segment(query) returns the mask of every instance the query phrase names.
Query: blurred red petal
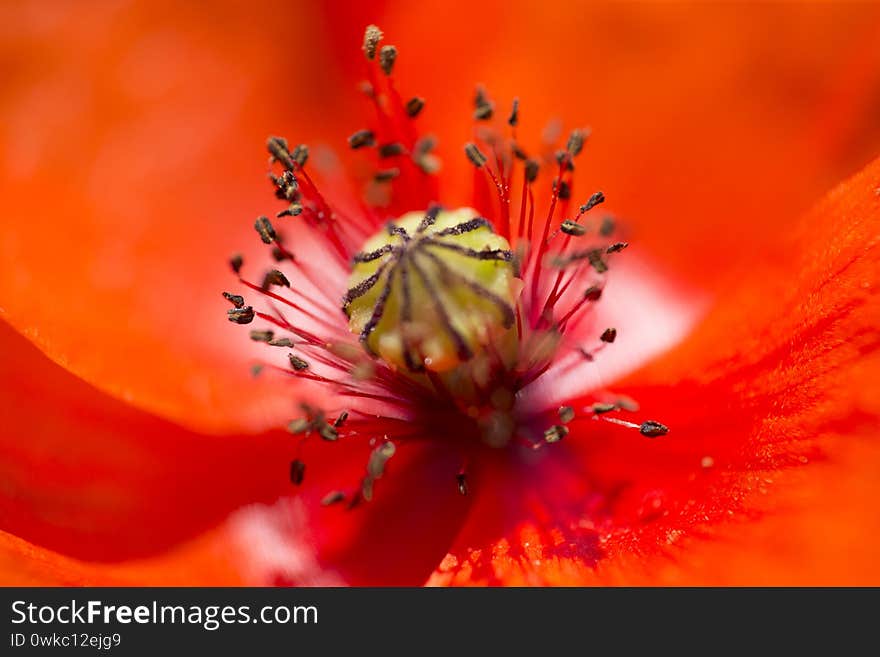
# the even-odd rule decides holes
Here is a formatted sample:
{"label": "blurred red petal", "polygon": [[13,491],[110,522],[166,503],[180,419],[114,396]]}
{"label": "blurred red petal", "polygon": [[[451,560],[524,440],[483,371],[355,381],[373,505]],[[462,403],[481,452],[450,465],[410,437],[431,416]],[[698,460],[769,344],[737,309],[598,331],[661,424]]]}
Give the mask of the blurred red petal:
{"label": "blurred red petal", "polygon": [[880,159],[834,191],[772,252],[757,258],[689,340],[619,386],[642,402],[641,416],[660,419],[673,429],[667,436],[653,441],[592,419],[576,420],[564,451],[544,456],[537,468],[493,466],[481,484],[487,491],[431,583],[578,584],[864,584],[880,582],[875,540],[880,523],[880,444],[880,350],[878,278],[880,271],[880,164]]}
{"label": "blurred red petal", "polygon": [[[5,419],[0,439],[0,527],[33,545],[24,551],[53,571],[63,563],[77,564],[57,582],[111,583],[129,567],[88,563],[131,561],[150,565],[147,582],[182,583],[185,572],[176,557],[144,558],[165,551],[201,560],[203,552],[186,546],[212,544],[207,558],[225,561],[219,580],[211,580],[216,566],[193,563],[193,583],[229,584],[230,578],[255,584],[319,582],[421,584],[438,562],[461,523],[467,506],[448,474],[457,467],[448,454],[414,445],[403,447],[389,466],[389,476],[376,484],[376,500],[353,511],[321,505],[321,499],[332,490],[359,485],[371,447],[365,444],[313,445],[300,454],[307,464],[306,484],[296,490],[288,480],[289,461],[297,454],[290,434],[209,436],[195,433],[117,401],[55,365],[6,324],[0,323],[0,344],[5,357],[0,364],[0,379],[7,381],[0,395],[0,411]],[[22,569],[40,582],[36,563]],[[0,566],[0,579],[8,585],[13,574]],[[395,549],[406,550],[406,559],[388,558]],[[410,542],[413,531],[421,537],[417,545]],[[164,562],[178,570],[164,572]]]}
{"label": "blurred red petal", "polygon": [[4,356],[0,363],[0,412],[4,419],[0,439],[0,526],[28,540],[73,556],[97,560],[111,560],[151,554],[197,534],[218,523],[240,505],[259,501],[270,502],[289,489],[286,466],[291,452],[289,435],[280,434],[255,436],[235,435],[216,437],[195,433],[115,400],[51,362],[8,325],[0,321],[0,345]]}

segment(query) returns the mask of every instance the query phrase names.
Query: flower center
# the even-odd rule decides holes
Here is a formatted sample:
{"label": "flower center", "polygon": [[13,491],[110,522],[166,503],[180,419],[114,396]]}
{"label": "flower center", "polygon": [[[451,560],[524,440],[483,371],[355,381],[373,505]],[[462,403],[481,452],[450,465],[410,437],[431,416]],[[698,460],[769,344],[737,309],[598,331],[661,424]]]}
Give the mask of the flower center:
{"label": "flower center", "polygon": [[[229,263],[246,292],[260,295],[262,309],[249,305],[242,294],[223,293],[232,305],[226,316],[234,324],[261,324],[249,336],[277,353],[254,367],[300,380],[296,393],[304,401],[317,386],[321,407],[302,401],[288,429],[297,439],[289,477],[296,486],[304,481],[308,441],[358,443],[369,452],[365,475],[357,486],[328,494],[325,503],[369,501],[389,459],[399,450],[428,437],[459,451],[463,465],[454,478],[463,495],[469,490],[464,471],[470,450],[483,446],[538,450],[567,438],[571,423],[586,419],[605,420],[653,438],[667,433],[667,427],[654,421],[635,423],[612,415],[634,410],[622,397],[600,393],[593,404],[549,408],[529,389],[542,377],[556,380],[592,363],[617,338],[617,329],[589,323],[590,307],[601,298],[610,264],[628,244],[614,240],[615,222],[592,211],[606,200],[599,190],[574,203],[575,159],[582,153],[589,131],[574,129],[563,148],[555,148],[559,135],[549,137],[530,157],[518,139],[519,103],[515,99],[506,120],[495,113],[495,104],[481,87],[474,98],[474,140],[465,144],[464,155],[474,167],[474,208],[449,209],[436,206],[438,165],[432,136],[419,134],[414,124],[426,104],[419,96],[404,102],[392,79],[398,49],[381,43],[382,31],[370,25],[363,41],[369,78],[362,87],[379,117],[374,128],[357,130],[347,139],[350,148],[376,160],[360,209],[343,211],[319,187],[305,144],[291,148],[283,137],[269,138],[270,177],[276,197],[286,204],[275,219],[305,224],[316,243],[295,253],[268,217],[259,217],[253,226],[276,263],[258,279],[246,279],[243,257],[235,255]],[[320,263],[308,257],[318,246]],[[324,172],[337,181],[339,172]]]}
{"label": "flower center", "polygon": [[506,239],[494,233],[489,222],[469,208],[447,211],[434,207],[426,212],[411,212],[392,222],[366,242],[362,251],[353,257],[354,265],[343,307],[349,318],[349,326],[369,353],[410,372],[446,372],[493,348],[515,353],[516,334],[510,330],[514,322],[514,274],[513,257]]}

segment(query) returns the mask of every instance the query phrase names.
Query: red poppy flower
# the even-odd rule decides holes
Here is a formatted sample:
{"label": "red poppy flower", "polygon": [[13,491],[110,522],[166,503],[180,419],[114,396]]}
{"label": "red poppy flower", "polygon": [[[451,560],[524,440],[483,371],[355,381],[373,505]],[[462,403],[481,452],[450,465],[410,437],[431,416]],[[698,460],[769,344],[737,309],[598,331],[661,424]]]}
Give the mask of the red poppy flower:
{"label": "red poppy flower", "polygon": [[[876,123],[877,56],[873,47],[880,20],[874,7],[761,7],[744,16],[724,7],[564,7],[550,14],[507,2],[467,7],[467,19],[448,25],[448,6],[359,7],[332,17],[316,6],[218,6],[210,19],[172,4],[70,6],[29,3],[4,10],[3,60],[11,63],[2,99],[4,224],[0,236],[2,383],[0,573],[7,584],[877,584],[875,539],[878,534],[878,265],[880,160],[855,173],[880,147]],[[290,214],[257,226],[279,261],[262,252],[252,217],[268,208],[258,147],[276,126],[317,146],[363,130],[341,163],[314,147],[304,168],[293,142],[272,141],[274,184]],[[540,118],[554,115],[575,128],[589,119],[595,131],[584,146],[578,134],[543,152]],[[364,24],[379,22],[397,48],[366,61],[359,47]],[[222,257],[242,245],[247,285],[237,290]],[[525,187],[518,148],[542,164],[538,179]],[[341,345],[354,327],[376,359]],[[505,126],[514,96],[521,100],[515,142]],[[606,205],[619,217],[616,234],[601,235]],[[329,304],[349,290],[351,322]],[[841,178],[847,178],[799,221],[799,212]],[[389,233],[383,226],[410,211],[421,213]],[[350,281],[341,261],[363,253]],[[270,364],[256,379],[247,374],[254,359]],[[440,136],[438,150],[425,149],[428,129]],[[416,111],[404,89],[428,101]],[[367,71],[373,92],[355,89]],[[475,79],[491,92],[472,98]]]}

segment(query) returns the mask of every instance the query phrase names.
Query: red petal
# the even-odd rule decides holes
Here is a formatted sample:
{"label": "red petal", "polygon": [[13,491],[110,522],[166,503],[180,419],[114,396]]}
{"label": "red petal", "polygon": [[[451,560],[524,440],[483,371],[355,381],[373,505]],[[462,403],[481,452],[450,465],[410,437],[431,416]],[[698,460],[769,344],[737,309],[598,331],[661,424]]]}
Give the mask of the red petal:
{"label": "red petal", "polygon": [[[688,342],[618,387],[642,401],[641,415],[662,420],[673,429],[664,437],[650,442],[636,433],[587,419],[576,421],[566,449],[550,455],[534,470],[497,468],[481,485],[488,489],[432,583],[817,584],[867,584],[880,582],[875,546],[880,526],[880,447],[876,440],[880,426],[880,336],[875,319],[880,315],[880,163],[879,159],[856,177],[833,191],[773,253],[760,254]],[[505,508],[514,512],[498,519]]]}
{"label": "red petal", "polygon": [[137,410],[98,391],[51,362],[6,324],[0,321],[0,343],[4,356],[0,363],[0,414],[4,419],[0,439],[0,525],[26,539],[77,557],[106,560],[150,554],[206,530],[240,505],[258,501],[271,501],[290,488],[285,473],[290,452],[289,436],[210,436],[195,433]]}
{"label": "red petal", "polygon": [[[328,491],[359,485],[370,449],[369,444],[310,445],[301,455],[308,467],[300,497],[275,502],[294,491],[288,479],[288,465],[296,453],[290,434],[212,437],[194,433],[114,400],[55,365],[7,325],[0,323],[1,379],[10,382],[0,396],[0,413],[5,419],[0,441],[0,526],[21,538],[7,537],[8,567],[0,566],[3,583],[34,581],[44,583],[299,583],[419,584],[442,558],[468,507],[455,488],[453,475],[459,465],[437,450],[403,445],[389,466],[389,475],[376,484],[376,500],[349,512],[343,506],[325,508],[319,503]],[[129,560],[168,550],[170,555],[137,562]],[[101,565],[90,562],[122,560],[125,564]],[[405,558],[395,556],[405,545]],[[412,545],[414,531],[421,538]]]}

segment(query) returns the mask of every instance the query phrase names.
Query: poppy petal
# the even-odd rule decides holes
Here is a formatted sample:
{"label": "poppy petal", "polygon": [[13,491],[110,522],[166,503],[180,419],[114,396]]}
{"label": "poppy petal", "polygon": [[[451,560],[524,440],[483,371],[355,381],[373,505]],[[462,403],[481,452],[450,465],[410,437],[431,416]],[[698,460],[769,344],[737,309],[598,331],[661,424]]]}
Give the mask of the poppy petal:
{"label": "poppy petal", "polygon": [[[792,233],[746,270],[691,337],[675,350],[618,385],[641,402],[641,416],[662,419],[672,430],[655,441],[588,416],[575,421],[565,449],[549,454],[530,477],[525,466],[490,469],[484,484],[493,494],[482,496],[450,553],[430,583],[577,584],[864,584],[880,582],[874,547],[880,523],[878,508],[880,448],[876,440],[880,426],[880,337],[875,320],[880,314],[880,164],[879,160],[833,191]],[[590,400],[582,398],[573,404],[580,411]]]}
{"label": "poppy petal", "polygon": [[[0,440],[0,526],[12,536],[7,545],[20,547],[38,561],[21,570],[39,581],[40,564],[53,571],[62,563],[73,564],[70,576],[94,583],[111,583],[128,570],[117,562],[145,565],[145,581],[171,583],[317,583],[322,572],[335,583],[419,584],[442,558],[468,507],[455,488],[453,475],[459,464],[441,449],[401,444],[385,478],[376,484],[376,499],[349,512],[344,504],[327,507],[321,501],[331,491],[359,486],[372,447],[364,441],[313,445],[297,451],[295,438],[286,432],[216,437],[195,433],[115,400],[51,362],[12,328],[0,322],[0,345],[6,357],[0,363],[0,379],[16,381],[0,397],[0,412],[6,418]],[[305,481],[296,498],[288,469],[295,456],[307,465]],[[183,560],[203,558],[209,565],[194,564],[193,580],[186,581]],[[407,559],[388,559],[388,545],[407,546]],[[414,530],[421,536],[418,545],[407,545]],[[4,582],[15,572],[0,568]],[[201,581],[215,574],[222,579]],[[381,535],[382,541],[364,539]],[[152,557],[162,551],[171,556]]]}
{"label": "poppy petal", "polygon": [[0,379],[14,385],[5,385],[0,396],[0,411],[4,418],[0,439],[0,527],[34,543],[77,557],[99,560],[129,558],[154,553],[220,522],[233,508],[257,501],[271,502],[289,489],[286,470],[291,448],[288,434],[210,436],[196,433],[121,403],[54,364],[9,326],[0,320]]}

